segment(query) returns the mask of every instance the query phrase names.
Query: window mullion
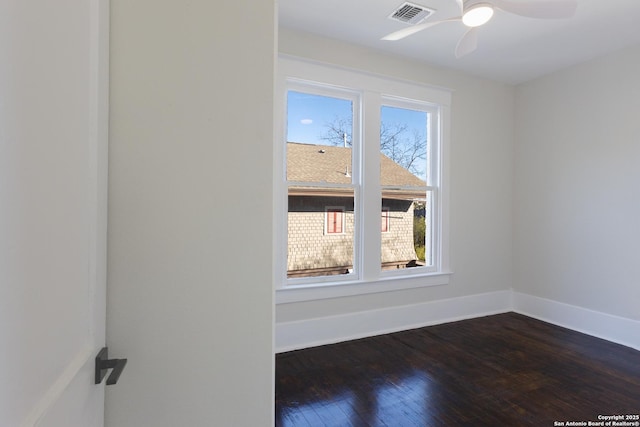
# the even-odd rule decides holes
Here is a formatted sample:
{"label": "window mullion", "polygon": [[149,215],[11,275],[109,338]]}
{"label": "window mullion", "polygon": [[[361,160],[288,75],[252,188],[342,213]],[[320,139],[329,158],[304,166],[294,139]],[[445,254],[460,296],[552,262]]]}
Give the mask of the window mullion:
{"label": "window mullion", "polygon": [[380,167],[380,116],[381,94],[368,91],[363,94],[362,103],[362,120],[363,138],[361,154],[362,163],[362,182],[367,183],[362,188],[362,199],[361,220],[362,228],[360,246],[362,250],[362,276],[364,280],[374,280],[378,278],[380,270],[381,248],[380,218],[381,206]]}

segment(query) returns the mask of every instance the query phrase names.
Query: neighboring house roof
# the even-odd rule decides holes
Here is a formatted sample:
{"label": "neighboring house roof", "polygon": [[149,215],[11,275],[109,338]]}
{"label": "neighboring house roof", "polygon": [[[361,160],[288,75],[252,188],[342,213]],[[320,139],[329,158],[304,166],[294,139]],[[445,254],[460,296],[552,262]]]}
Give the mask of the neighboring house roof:
{"label": "neighboring house roof", "polygon": [[[287,147],[287,181],[344,184],[350,184],[352,180],[352,172],[351,168],[352,162],[352,149],[348,147],[342,147],[297,143],[288,142]],[[386,156],[381,153],[381,186],[410,187],[426,187],[425,182]],[[308,187],[298,187],[289,190],[291,195],[337,195],[349,192],[341,189],[323,189]],[[384,189],[383,198],[409,199],[424,198],[425,191],[412,191],[396,189]]]}

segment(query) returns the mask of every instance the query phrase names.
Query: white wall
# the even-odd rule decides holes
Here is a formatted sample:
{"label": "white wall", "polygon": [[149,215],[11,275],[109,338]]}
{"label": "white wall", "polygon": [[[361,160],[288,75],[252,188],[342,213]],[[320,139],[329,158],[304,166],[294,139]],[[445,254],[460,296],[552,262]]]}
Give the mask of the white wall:
{"label": "white wall", "polygon": [[640,186],[640,146],[637,142],[640,123],[635,117],[640,109],[640,87],[637,83],[640,67],[640,47],[631,48],[516,87],[483,80],[304,33],[280,29],[279,51],[285,54],[450,88],[453,92],[451,154],[451,261],[454,273],[448,285],[359,296],[276,305],[276,350],[285,350],[478,315],[512,310],[640,349],[640,289],[637,285],[640,267],[636,259],[640,249]]}
{"label": "white wall", "polygon": [[517,292],[630,319],[640,320],[640,183],[640,121],[637,116],[640,111],[640,46],[636,46],[519,86],[516,101],[517,108],[515,162],[515,228],[514,287]]}
{"label": "white wall", "polygon": [[[279,325],[311,319],[374,310],[382,310],[409,305],[510,289],[512,285],[512,173],[514,124],[514,87],[476,78],[375,52],[365,48],[280,28],[279,39],[279,51],[283,53],[428,84],[447,87],[454,91],[452,103],[450,197],[451,262],[454,272],[448,285],[376,294],[276,305],[276,320]],[[402,316],[402,310],[394,310],[394,316]]]}
{"label": "white wall", "polygon": [[172,426],[266,426],[273,422],[272,285],[272,177],[273,93],[275,42],[275,3],[257,0],[227,2],[195,1],[112,0],[112,41],[109,239],[107,338],[112,352],[130,360],[118,384],[107,390],[106,425],[110,427]]}

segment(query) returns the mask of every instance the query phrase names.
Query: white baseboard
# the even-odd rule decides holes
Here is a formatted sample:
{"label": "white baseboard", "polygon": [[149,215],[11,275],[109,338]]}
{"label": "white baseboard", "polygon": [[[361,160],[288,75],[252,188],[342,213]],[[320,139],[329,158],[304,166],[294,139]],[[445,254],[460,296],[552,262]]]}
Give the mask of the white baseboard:
{"label": "white baseboard", "polygon": [[512,311],[512,292],[508,290],[434,301],[417,304],[351,313],[340,315],[289,322],[276,323],[275,328],[276,343],[275,348],[277,353],[333,343],[427,326]]}
{"label": "white baseboard", "polygon": [[509,290],[400,306],[297,321],[276,323],[275,328],[276,341],[275,346],[276,353],[334,343],[455,321],[512,311],[553,324],[640,350],[640,321],[621,317]]}
{"label": "white baseboard", "polygon": [[583,333],[640,350],[640,321],[629,319],[583,308],[518,292],[513,292],[513,311],[534,318]]}

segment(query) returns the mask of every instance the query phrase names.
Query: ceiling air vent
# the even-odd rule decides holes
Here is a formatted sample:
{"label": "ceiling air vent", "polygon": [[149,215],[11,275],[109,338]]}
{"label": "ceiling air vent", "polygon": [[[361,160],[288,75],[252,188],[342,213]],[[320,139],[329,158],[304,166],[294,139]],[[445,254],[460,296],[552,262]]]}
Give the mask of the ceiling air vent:
{"label": "ceiling air vent", "polygon": [[405,2],[394,11],[388,18],[405,23],[409,24],[414,25],[419,23],[436,11],[422,6],[406,2]]}

